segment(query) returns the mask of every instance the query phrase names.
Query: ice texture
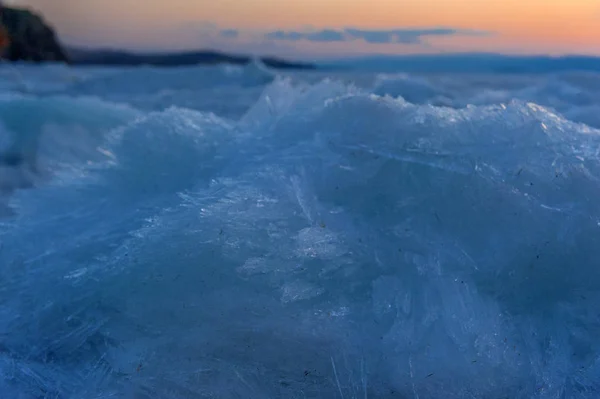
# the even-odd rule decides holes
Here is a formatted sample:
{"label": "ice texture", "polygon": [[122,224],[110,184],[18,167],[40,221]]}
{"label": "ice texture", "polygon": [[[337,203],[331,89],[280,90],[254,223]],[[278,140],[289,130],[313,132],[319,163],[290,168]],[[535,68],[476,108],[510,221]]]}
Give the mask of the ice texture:
{"label": "ice texture", "polygon": [[[0,179],[6,211],[0,223],[0,390],[6,398],[500,398],[597,398],[600,394],[600,159],[598,75],[525,76],[294,74],[279,76],[254,66],[234,69],[211,68],[112,70],[19,67],[0,70],[0,150],[26,155],[19,164],[3,158]],[[168,107],[159,91],[172,90]],[[21,77],[20,86],[9,79],[15,72]],[[61,84],[58,76],[74,76]]]}

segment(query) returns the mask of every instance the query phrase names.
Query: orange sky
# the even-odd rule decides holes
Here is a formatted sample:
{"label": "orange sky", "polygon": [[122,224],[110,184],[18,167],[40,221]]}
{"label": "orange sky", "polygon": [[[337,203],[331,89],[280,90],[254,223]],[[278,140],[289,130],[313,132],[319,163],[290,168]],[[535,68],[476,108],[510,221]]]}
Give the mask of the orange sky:
{"label": "orange sky", "polygon": [[[191,48],[214,46],[279,53],[316,55],[325,54],[390,53],[451,51],[478,51],[512,53],[583,54],[600,54],[600,0],[255,0],[77,0],[14,0],[18,3],[31,6],[43,12],[46,17],[57,29],[64,42],[76,44],[144,49]],[[425,37],[422,44],[411,45],[393,44],[371,44],[361,41],[329,43],[301,42],[266,43],[259,37],[261,33],[276,29],[293,30],[355,27],[366,29],[427,28],[440,26],[459,29],[474,29],[495,32],[487,36],[451,36]],[[234,40],[215,39],[202,34],[201,28],[207,21],[221,28],[234,28],[242,31],[241,37]]]}

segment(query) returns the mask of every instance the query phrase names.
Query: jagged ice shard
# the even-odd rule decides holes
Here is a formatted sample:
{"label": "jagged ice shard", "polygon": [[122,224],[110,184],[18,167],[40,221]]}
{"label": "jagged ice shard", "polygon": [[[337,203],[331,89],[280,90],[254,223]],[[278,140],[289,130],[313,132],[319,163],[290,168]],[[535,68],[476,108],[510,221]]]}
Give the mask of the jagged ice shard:
{"label": "jagged ice shard", "polygon": [[435,76],[297,73],[279,77],[255,64],[245,68],[227,67],[125,70],[7,67],[0,70],[0,192],[0,393],[7,398],[581,398],[600,397],[600,130],[600,76],[568,74],[522,78],[514,76]]}

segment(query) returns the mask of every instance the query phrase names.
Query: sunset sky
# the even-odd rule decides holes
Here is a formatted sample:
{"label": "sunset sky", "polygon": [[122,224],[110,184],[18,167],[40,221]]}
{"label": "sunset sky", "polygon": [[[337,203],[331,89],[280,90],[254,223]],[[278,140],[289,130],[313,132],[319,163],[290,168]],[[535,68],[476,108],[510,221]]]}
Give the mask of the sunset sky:
{"label": "sunset sky", "polygon": [[600,55],[600,0],[317,0],[80,0],[12,0],[14,4],[32,7],[42,12],[47,20],[56,28],[62,41],[67,44],[140,50],[160,50],[212,48],[233,51],[316,58],[347,55],[455,52],[492,52],[518,54],[581,54]]}

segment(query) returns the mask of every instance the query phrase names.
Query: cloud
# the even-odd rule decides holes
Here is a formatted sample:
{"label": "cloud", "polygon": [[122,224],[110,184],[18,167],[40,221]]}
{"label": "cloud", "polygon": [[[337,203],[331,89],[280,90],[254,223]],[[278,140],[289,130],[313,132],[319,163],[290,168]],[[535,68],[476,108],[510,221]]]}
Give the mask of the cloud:
{"label": "cloud", "polygon": [[233,39],[238,37],[240,33],[238,30],[234,29],[224,29],[219,32],[219,36],[223,38]]}
{"label": "cloud", "polygon": [[[426,40],[430,37],[453,37],[457,35],[488,35],[488,32],[475,31],[438,27],[418,29],[399,28],[386,30],[364,29],[353,27],[338,29],[304,26],[288,30],[239,29],[233,26],[224,26],[212,22],[201,21],[186,21],[179,25],[153,29],[152,33],[144,36],[143,42],[118,38],[113,40],[112,46],[130,50],[149,51],[166,50],[213,49],[228,52],[274,55],[296,58],[303,56],[331,56],[333,51],[338,55],[347,55],[367,53],[373,49],[386,52],[386,46],[391,51],[398,51],[398,46],[418,46],[419,51],[440,51],[432,47],[436,42]],[[91,46],[89,38],[87,43],[80,38],[67,37],[67,41],[74,45]],[[415,50],[414,47],[402,50]],[[334,49],[326,44],[334,45]]]}
{"label": "cloud", "polygon": [[362,40],[368,43],[381,44],[389,44],[393,43],[408,44],[419,44],[423,43],[423,38],[431,36],[454,36],[461,35],[474,36],[489,35],[491,32],[472,30],[468,30],[449,28],[438,28],[410,29],[402,28],[386,30],[370,30],[354,28],[347,28],[342,30],[327,29],[316,31],[276,31],[265,34],[265,38],[272,40],[277,40],[298,41],[302,40],[314,42],[342,42],[346,41]]}
{"label": "cloud", "polygon": [[279,30],[278,31],[270,32],[265,34],[265,38],[267,39],[276,40],[282,40],[295,41],[304,39],[304,34],[297,32],[286,32]]}
{"label": "cloud", "polygon": [[265,38],[273,40],[286,40],[291,41],[306,40],[314,42],[334,42],[347,41],[343,33],[343,32],[327,29],[323,30],[310,32],[282,31],[281,30],[265,34]]}

